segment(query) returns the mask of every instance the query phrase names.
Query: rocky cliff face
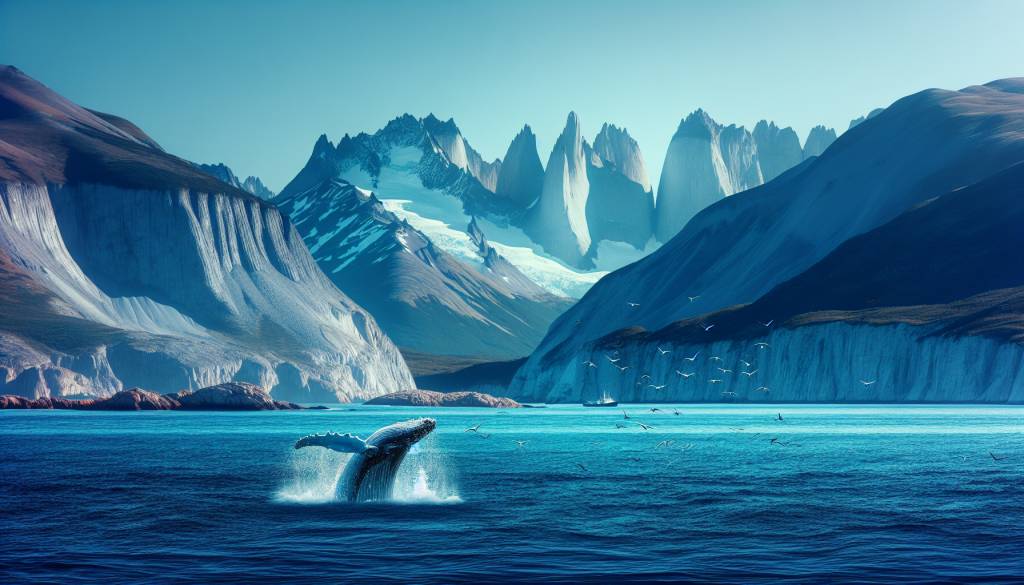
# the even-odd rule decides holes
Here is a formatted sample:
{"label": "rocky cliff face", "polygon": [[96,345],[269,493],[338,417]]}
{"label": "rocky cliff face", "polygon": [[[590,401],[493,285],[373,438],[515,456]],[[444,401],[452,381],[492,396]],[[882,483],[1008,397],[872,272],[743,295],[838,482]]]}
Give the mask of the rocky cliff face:
{"label": "rocky cliff face", "polygon": [[605,123],[595,139],[593,150],[588,154],[588,170],[589,190],[586,208],[587,220],[593,242],[610,241],[625,242],[638,249],[642,249],[650,239],[653,231],[654,211],[654,199],[643,158],[638,145],[629,135],[627,131]]}
{"label": "rocky cliff face", "polygon": [[655,232],[659,241],[667,242],[698,212],[727,196],[764,183],[758,162],[756,146],[752,136],[742,127],[718,125],[705,111],[699,110],[683,120],[672,139],[665,158],[657,199]]}
{"label": "rocky cliff face", "polygon": [[811,129],[803,149],[803,157],[805,160],[812,157],[821,155],[837,139],[837,135],[834,129],[825,127],[821,125],[817,125]]}
{"label": "rocky cliff face", "polygon": [[759,165],[765,182],[769,181],[803,161],[803,152],[796,132],[790,127],[780,128],[773,123],[762,120],[757,123],[752,134],[758,153]]}
{"label": "rocky cliff face", "polygon": [[548,159],[541,196],[531,211],[527,229],[534,241],[540,243],[546,252],[573,265],[585,266],[589,263],[586,259],[592,241],[586,213],[590,184],[587,175],[587,155],[578,117],[572,111],[568,117],[565,128],[559,137]]}
{"label": "rocky cliff face", "polygon": [[0,165],[0,271],[5,283],[0,311],[0,390],[33,396],[89,393],[103,396],[131,385],[167,392],[233,380],[255,382],[272,389],[276,396],[298,400],[352,399],[414,386],[400,354],[367,313],[337,290],[322,274],[292,225],[273,206],[215,179],[152,145],[138,129],[128,132],[67,101],[10,67],[0,77],[0,131],[18,151]]}
{"label": "rocky cliff face", "polygon": [[544,170],[537,149],[535,136],[529,126],[525,125],[511,143],[502,162],[501,170],[496,187],[496,195],[512,201],[515,208],[526,210],[539,198],[543,188]]}

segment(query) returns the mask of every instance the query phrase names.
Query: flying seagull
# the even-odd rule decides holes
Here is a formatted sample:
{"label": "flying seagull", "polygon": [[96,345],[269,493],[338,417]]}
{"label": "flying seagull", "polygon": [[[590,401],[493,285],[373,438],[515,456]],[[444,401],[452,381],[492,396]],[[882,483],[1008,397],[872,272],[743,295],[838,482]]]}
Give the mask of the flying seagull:
{"label": "flying seagull", "polygon": [[654,428],[653,426],[647,425],[641,422],[637,421],[635,421],[642,429],[646,431]]}
{"label": "flying seagull", "polygon": [[671,352],[671,350],[664,350],[659,346],[657,346],[657,349],[660,355],[664,355],[672,353]]}
{"label": "flying seagull", "polygon": [[639,303],[631,302],[627,302],[627,305],[632,308],[636,308],[637,307],[641,305]]}
{"label": "flying seagull", "polygon": [[676,374],[683,378],[688,378],[695,375],[696,374],[692,372],[686,373],[688,372],[683,372],[679,370],[675,370]]}
{"label": "flying seagull", "polygon": [[628,419],[627,420],[631,418],[625,410],[623,410],[624,419]]}
{"label": "flying seagull", "polygon": [[774,321],[774,319],[773,319],[766,322],[759,322],[765,327],[770,327]]}
{"label": "flying seagull", "polygon": [[723,381],[720,379],[711,379],[710,378],[709,383],[714,384],[720,383]]}
{"label": "flying seagull", "polygon": [[699,325],[702,327],[705,332],[709,331],[715,326],[714,324],[706,325],[702,323]]}
{"label": "flying seagull", "polygon": [[697,357],[699,356],[700,352],[696,352],[692,357],[684,357],[683,359],[687,361],[694,362]]}
{"label": "flying seagull", "polygon": [[660,385],[649,384],[648,387],[653,388],[658,391],[664,389],[667,385],[664,384]]}
{"label": "flying seagull", "polygon": [[765,386],[761,386],[757,388],[756,387],[755,391],[766,393],[767,393],[771,392],[769,388]]}
{"label": "flying seagull", "polygon": [[768,343],[764,342],[759,342],[754,344],[754,345],[760,349],[763,349],[771,347]]}
{"label": "flying seagull", "polygon": [[877,380],[872,380],[868,381],[864,380],[860,380],[860,383],[865,386],[869,386],[875,384]]}
{"label": "flying seagull", "polygon": [[476,424],[476,425],[466,429],[465,430],[464,432],[479,432],[479,428],[481,427],[482,423],[478,424]]}
{"label": "flying seagull", "polygon": [[608,361],[614,364],[621,360],[621,358],[613,358],[607,355],[605,356]]}
{"label": "flying seagull", "polygon": [[744,367],[749,368],[752,364],[742,359],[741,358],[740,362]]}
{"label": "flying seagull", "polygon": [[583,362],[585,366],[593,368],[598,366],[593,362],[594,361],[588,360],[584,362]]}
{"label": "flying seagull", "polygon": [[589,472],[589,470],[583,465],[579,463],[575,463],[575,464],[578,468],[584,472]]}
{"label": "flying seagull", "polygon": [[660,409],[655,407],[656,408],[649,408],[650,412],[654,413],[661,412],[661,410]]}
{"label": "flying seagull", "polygon": [[515,444],[516,443],[518,448],[522,448],[526,445],[527,441],[521,440],[515,440]]}
{"label": "flying seagull", "polygon": [[722,358],[718,356],[712,356],[708,359],[711,361],[722,361]]}
{"label": "flying seagull", "polygon": [[630,368],[630,366],[618,366],[617,364],[613,364],[615,367],[619,369],[620,373],[624,373],[626,370]]}
{"label": "flying seagull", "polygon": [[700,298],[700,295],[696,295],[698,296],[688,296],[689,302],[691,302],[691,303]]}
{"label": "flying seagull", "polygon": [[989,450],[989,454],[991,458],[995,461],[1001,461],[1007,458],[1004,456],[997,456]]}
{"label": "flying seagull", "polygon": [[759,371],[756,368],[755,370],[747,372],[745,371],[741,372],[741,374],[751,377]]}
{"label": "flying seagull", "polygon": [[681,412],[677,409],[674,408],[673,410],[673,414],[677,416],[680,416],[681,414]]}
{"label": "flying seagull", "polygon": [[725,373],[732,373],[733,371],[732,369],[728,369],[719,367],[717,368],[720,372]]}

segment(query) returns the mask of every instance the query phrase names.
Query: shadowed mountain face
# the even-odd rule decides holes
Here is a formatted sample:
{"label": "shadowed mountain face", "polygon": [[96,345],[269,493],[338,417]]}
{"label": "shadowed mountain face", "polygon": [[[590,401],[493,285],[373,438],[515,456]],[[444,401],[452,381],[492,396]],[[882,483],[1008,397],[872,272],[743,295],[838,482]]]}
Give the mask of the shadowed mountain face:
{"label": "shadowed mountain face", "polygon": [[259,383],[284,398],[317,400],[375,395],[413,384],[400,354],[369,316],[324,277],[294,228],[272,205],[203,172],[191,163],[166,153],[138,128],[123,119],[79,108],[10,66],[0,70],[0,253],[3,277],[23,284],[4,288],[4,314],[0,324],[0,389],[30,396],[75,393],[109,394],[126,386],[140,386],[164,392],[234,380]]}
{"label": "shadowed mountain face", "polygon": [[[758,333],[755,322],[801,318],[801,322],[825,322],[821,311],[876,311],[865,323],[884,314],[887,322],[949,322],[953,314],[963,317],[956,330],[972,334],[989,330],[991,326],[966,323],[985,314],[970,312],[989,303],[1013,302],[1013,292],[996,293],[993,289],[1016,286],[1020,267],[999,252],[1010,255],[1018,238],[1012,232],[1019,170],[1009,168],[1024,159],[1024,80],[1006,80],[958,91],[927,90],[900,100],[843,135],[822,156],[807,161],[763,186],[728,198],[699,213],[673,240],[642,261],[607,276],[557,322],[517,376],[514,387],[526,393],[545,388],[556,394],[571,392],[570,384],[579,384],[577,362],[587,359],[593,349],[632,338],[641,345],[645,330],[658,330],[682,320],[672,328],[679,343],[731,343]],[[939,319],[932,310],[894,312],[885,308],[917,303],[937,305],[961,303]],[[898,219],[894,227],[862,241],[852,239]],[[1012,315],[998,338],[1015,338]],[[653,358],[643,353],[633,365],[643,370]],[[751,303],[751,307],[715,315],[726,307]],[[845,255],[829,261],[831,252]]]}
{"label": "shadowed mountain face", "polygon": [[569,300],[546,293],[496,253],[473,222],[468,235],[479,249],[475,263],[458,260],[435,245],[428,236],[387,210],[375,196],[339,179],[331,179],[308,191],[281,197],[275,201],[301,232],[318,263],[335,284],[372,313],[386,333],[402,347],[415,352],[462,356],[513,357],[529,354],[554,319],[571,304]]}

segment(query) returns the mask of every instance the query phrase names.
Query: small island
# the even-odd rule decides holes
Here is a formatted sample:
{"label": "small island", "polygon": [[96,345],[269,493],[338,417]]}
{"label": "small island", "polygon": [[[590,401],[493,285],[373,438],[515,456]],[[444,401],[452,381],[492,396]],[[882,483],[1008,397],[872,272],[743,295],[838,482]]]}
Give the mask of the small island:
{"label": "small island", "polygon": [[125,389],[105,398],[77,400],[59,397],[42,397],[34,399],[16,395],[0,395],[0,409],[64,409],[110,411],[165,410],[228,411],[294,410],[304,408],[294,403],[274,400],[261,386],[243,382],[228,382],[196,390],[183,390],[176,393],[162,394],[138,388]]}
{"label": "small island", "polygon": [[365,402],[366,405],[415,406],[432,407],[477,407],[500,408],[520,408],[520,404],[514,400],[504,397],[497,397],[486,393],[462,391],[452,392],[442,392],[416,389],[418,390],[408,390],[391,393],[374,398]]}

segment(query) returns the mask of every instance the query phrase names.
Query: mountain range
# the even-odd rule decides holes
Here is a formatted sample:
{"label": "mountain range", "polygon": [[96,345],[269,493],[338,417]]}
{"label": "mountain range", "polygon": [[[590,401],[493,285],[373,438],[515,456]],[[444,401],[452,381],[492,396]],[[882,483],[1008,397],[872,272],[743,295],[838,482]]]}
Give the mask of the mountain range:
{"label": "mountain range", "polygon": [[275,206],[168,153],[138,127],[124,119],[77,106],[13,67],[3,66],[0,75],[0,392],[36,396],[87,394],[104,396],[135,385],[165,393],[232,380],[259,383],[279,398],[298,401],[355,399],[415,386],[402,356],[369,314],[339,290],[322,273],[294,227]]}
{"label": "mountain range", "polygon": [[480,356],[494,358],[526,356],[541,339],[551,322],[572,304],[570,300],[549,293],[531,281],[492,248],[474,222],[467,226],[467,234],[476,247],[476,261],[459,260],[433,243],[430,237],[387,209],[377,197],[341,179],[327,179],[313,188],[277,198],[274,203],[291,218],[323,271],[342,290],[375,316],[383,329],[401,348],[420,353]]}
{"label": "mountain range", "polygon": [[[954,91],[931,89],[910,95],[860,120],[819,155],[812,156],[767,183],[716,202],[695,215],[675,237],[645,259],[607,275],[553,325],[543,342],[516,374],[511,392],[523,399],[576,400],[613,390],[621,400],[704,400],[1021,401],[1024,397],[1018,287],[1024,284],[1024,268],[1018,259],[1021,167],[1024,157],[1024,79],[1008,79]],[[726,361],[718,366],[705,361],[714,356]]]}

